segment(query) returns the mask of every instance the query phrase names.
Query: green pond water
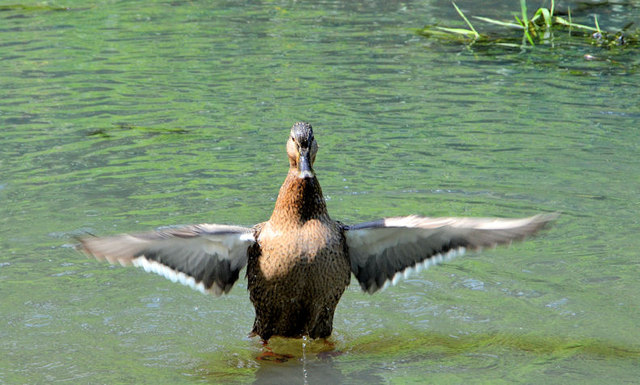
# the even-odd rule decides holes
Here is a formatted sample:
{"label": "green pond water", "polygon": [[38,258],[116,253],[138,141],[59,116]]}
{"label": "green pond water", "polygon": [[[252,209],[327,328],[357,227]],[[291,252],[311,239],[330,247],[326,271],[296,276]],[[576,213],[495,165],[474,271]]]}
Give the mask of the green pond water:
{"label": "green pond water", "polygon": [[[0,1],[0,384],[352,383],[357,384],[414,383],[638,383],[640,376],[640,131],[639,47],[607,50],[558,33],[550,43],[524,50],[487,45],[472,46],[422,37],[414,32],[427,24],[464,27],[449,1],[65,1],[47,3]],[[353,281],[337,309],[331,342],[273,339],[273,350],[294,356],[284,363],[257,360],[264,347],[248,336],[254,316],[242,278],[228,295],[215,299],[141,270],[99,263],[74,251],[74,236],[88,233],[104,235],[200,222],[252,225],[268,219],[288,166],[284,150],[289,128],[297,119],[312,122],[320,148],[315,167],[333,217],[348,224],[407,214],[514,217],[557,211],[563,216],[540,237],[507,247],[473,253],[415,275],[371,297]],[[591,25],[595,13],[602,28],[615,30],[640,19],[640,3],[634,0],[573,13],[574,21]],[[466,14],[509,19],[519,2],[458,2]]]}

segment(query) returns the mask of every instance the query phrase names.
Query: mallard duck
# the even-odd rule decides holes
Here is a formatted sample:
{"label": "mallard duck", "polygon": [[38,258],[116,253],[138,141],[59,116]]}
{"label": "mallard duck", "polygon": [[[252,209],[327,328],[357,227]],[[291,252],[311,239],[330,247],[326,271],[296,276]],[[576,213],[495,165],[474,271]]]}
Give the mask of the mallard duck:
{"label": "mallard duck", "polygon": [[163,229],[139,234],[125,234],[108,237],[86,237],[81,239],[79,248],[87,254],[114,264],[138,266],[149,272],[154,272],[203,292],[218,295],[229,292],[245,265],[250,299],[256,309],[252,333],[267,341],[271,336],[323,338],[330,337],[335,309],[353,274],[365,292],[374,293],[390,283],[394,283],[409,270],[429,267],[470,249],[476,249],[509,243],[535,233],[555,218],[557,214],[543,214],[517,219],[406,216],[386,218],[349,226],[331,219],[313,166],[318,147],[311,125],[303,121],[293,124],[286,146],[290,167],[269,220],[250,227],[213,224],[202,224]]}

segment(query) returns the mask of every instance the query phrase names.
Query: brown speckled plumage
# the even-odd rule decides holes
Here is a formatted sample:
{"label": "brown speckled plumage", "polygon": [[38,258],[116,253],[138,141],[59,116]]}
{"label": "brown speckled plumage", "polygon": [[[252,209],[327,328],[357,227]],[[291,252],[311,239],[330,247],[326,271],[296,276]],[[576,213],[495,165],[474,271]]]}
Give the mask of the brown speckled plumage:
{"label": "brown speckled plumage", "polygon": [[267,340],[273,335],[292,337],[307,335],[313,338],[326,337],[331,334],[333,315],[338,302],[350,280],[350,268],[342,226],[329,217],[319,184],[315,176],[311,178],[299,178],[294,164],[291,169],[280,191],[273,214],[269,220],[256,229],[257,244],[249,249],[247,271],[250,298],[257,312],[252,332]]}
{"label": "brown speckled plumage", "polygon": [[534,233],[556,218],[556,214],[541,214],[527,218],[513,219],[451,217],[434,218],[416,216],[394,217],[348,226],[331,219],[318,181],[312,168],[318,147],[310,124],[299,122],[292,127],[287,146],[290,168],[279,194],[270,219],[251,228],[237,226],[206,224],[170,228],[139,234],[123,234],[107,238],[89,237],[80,239],[80,249],[86,253],[113,263],[138,266],[207,293],[218,295],[229,291],[239,276],[239,271],[246,266],[249,292],[256,314],[252,332],[267,341],[271,336],[324,338],[331,334],[334,311],[353,273],[364,291],[373,293],[390,283],[394,283],[410,269],[418,269],[436,264],[467,249],[475,249],[509,243]]}

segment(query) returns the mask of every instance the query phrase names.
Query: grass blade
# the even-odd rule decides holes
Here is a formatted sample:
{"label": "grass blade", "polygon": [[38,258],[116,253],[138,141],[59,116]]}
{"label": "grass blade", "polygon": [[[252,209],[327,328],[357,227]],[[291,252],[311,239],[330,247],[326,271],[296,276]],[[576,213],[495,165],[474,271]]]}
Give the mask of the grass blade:
{"label": "grass blade", "polygon": [[522,14],[521,16],[523,24],[526,30],[527,28],[528,30],[528,24],[527,11],[526,0],[520,0],[521,10]]}
{"label": "grass blade", "polygon": [[474,18],[485,22],[494,24],[506,27],[518,29],[522,30],[523,26],[522,25],[513,23],[505,22],[484,17],[478,16],[471,16]]}
{"label": "grass blade", "polygon": [[559,24],[567,26],[571,28],[575,28],[587,30],[595,32],[598,32],[598,29],[589,26],[573,23],[559,16],[555,16],[554,21],[558,24]]}
{"label": "grass blade", "polygon": [[470,28],[471,30],[474,34],[475,38],[481,37],[480,36],[480,34],[478,33],[470,22],[466,17],[455,3],[456,2],[452,2],[452,3],[459,15],[460,15]]}
{"label": "grass blade", "polygon": [[552,21],[550,13],[548,9],[544,8],[540,8],[540,10],[542,14],[545,25],[547,28],[551,28],[552,24]]}
{"label": "grass blade", "polygon": [[436,26],[435,29],[447,32],[454,34],[463,35],[468,37],[472,37],[477,38],[479,35],[474,31],[458,28],[451,28]]}

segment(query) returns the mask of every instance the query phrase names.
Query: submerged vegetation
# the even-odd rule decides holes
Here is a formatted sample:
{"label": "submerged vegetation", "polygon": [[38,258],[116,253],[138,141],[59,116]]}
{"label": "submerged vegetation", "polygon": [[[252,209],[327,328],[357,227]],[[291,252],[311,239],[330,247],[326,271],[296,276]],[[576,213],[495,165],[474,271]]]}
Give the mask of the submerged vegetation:
{"label": "submerged vegetation", "polygon": [[70,8],[57,6],[46,4],[35,4],[31,5],[25,4],[10,4],[8,5],[0,5],[0,12],[5,11],[21,11],[25,12],[38,11],[68,11]]}
{"label": "submerged vegetation", "polygon": [[472,16],[473,19],[502,27],[499,31],[488,34],[479,33],[475,27],[454,2],[451,3],[469,28],[452,28],[432,25],[426,26],[417,32],[421,35],[446,40],[450,40],[476,44],[486,44],[520,48],[533,47],[539,44],[555,44],[556,40],[562,36],[579,36],[584,43],[607,48],[637,45],[640,36],[640,32],[636,29],[632,30],[633,22],[628,23],[619,31],[606,31],[601,29],[598,23],[597,16],[594,16],[594,26],[575,23],[572,19],[571,8],[561,14],[556,8],[554,0],[552,0],[549,8],[541,7],[529,18],[525,0],[520,0],[520,16],[514,15],[515,21],[504,21],[478,16]]}
{"label": "submerged vegetation", "polygon": [[145,133],[162,134],[182,134],[187,133],[190,131],[180,128],[168,128],[168,129],[156,127],[140,126],[132,124],[126,123],[114,123],[112,127],[95,129],[88,132],[86,136],[93,136],[105,138],[109,138],[113,136],[115,132],[132,131],[136,131]]}

